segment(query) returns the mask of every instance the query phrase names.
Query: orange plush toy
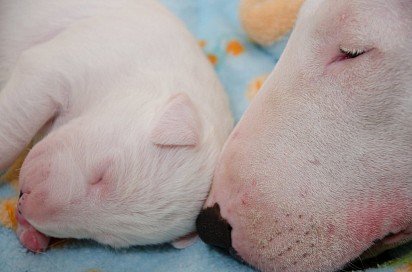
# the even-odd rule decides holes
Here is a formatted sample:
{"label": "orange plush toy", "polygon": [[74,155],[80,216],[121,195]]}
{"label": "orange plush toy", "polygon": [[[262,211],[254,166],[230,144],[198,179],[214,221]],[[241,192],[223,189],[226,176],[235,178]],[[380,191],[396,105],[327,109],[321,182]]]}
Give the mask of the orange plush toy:
{"label": "orange plush toy", "polygon": [[299,10],[304,0],[241,0],[240,7],[240,19],[244,29],[251,39],[259,44],[266,46],[273,44],[285,35],[290,32],[295,22]]}

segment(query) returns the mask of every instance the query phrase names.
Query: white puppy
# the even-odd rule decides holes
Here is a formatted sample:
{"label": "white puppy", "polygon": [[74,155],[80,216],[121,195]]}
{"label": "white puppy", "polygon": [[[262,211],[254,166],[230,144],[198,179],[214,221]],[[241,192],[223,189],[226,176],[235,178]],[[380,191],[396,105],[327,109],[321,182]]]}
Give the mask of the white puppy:
{"label": "white puppy", "polygon": [[371,247],[377,251],[412,240],[412,0],[307,0],[303,6],[294,31],[278,64],[226,143],[215,174],[210,196],[206,203],[207,209],[199,216],[198,225],[200,235],[206,242],[228,248],[249,263],[265,271],[332,271],[341,267]]}
{"label": "white puppy", "polygon": [[19,238],[25,246],[34,251],[44,250],[49,239],[40,233],[55,237],[89,238],[116,247],[150,244],[172,241],[194,231],[194,222],[209,190],[213,170],[220,150],[232,127],[232,120],[224,92],[213,70],[195,40],[175,17],[153,0],[75,0],[59,1],[1,0],[0,8],[0,169],[6,169],[37,133],[46,135],[30,152],[21,170],[20,183],[22,195],[19,202]]}

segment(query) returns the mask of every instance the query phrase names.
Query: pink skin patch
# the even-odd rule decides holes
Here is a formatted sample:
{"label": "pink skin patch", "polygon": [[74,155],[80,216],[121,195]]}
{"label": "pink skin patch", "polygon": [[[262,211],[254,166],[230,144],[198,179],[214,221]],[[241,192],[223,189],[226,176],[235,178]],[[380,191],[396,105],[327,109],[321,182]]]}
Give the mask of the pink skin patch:
{"label": "pink skin patch", "polygon": [[46,250],[50,242],[50,238],[39,232],[32,226],[30,224],[19,212],[16,216],[18,222],[17,235],[22,245],[29,250],[33,252],[38,253],[42,252]]}
{"label": "pink skin patch", "polygon": [[408,222],[404,222],[405,214],[407,214],[408,206],[408,201],[400,193],[397,197],[385,200],[385,197],[377,198],[381,201],[364,201],[355,205],[353,209],[349,209],[347,223],[351,228],[352,232],[351,236],[355,237],[356,240],[361,242],[360,245],[363,244],[370,246],[373,241],[384,238],[387,234],[396,234],[405,230],[407,227]]}

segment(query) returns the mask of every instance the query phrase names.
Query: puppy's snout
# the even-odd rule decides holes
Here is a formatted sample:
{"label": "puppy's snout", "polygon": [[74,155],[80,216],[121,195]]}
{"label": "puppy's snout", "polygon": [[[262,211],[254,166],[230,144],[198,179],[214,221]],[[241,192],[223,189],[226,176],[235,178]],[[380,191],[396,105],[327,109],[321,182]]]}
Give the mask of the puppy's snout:
{"label": "puppy's snout", "polygon": [[196,221],[196,225],[198,233],[200,237],[205,243],[225,249],[229,251],[233,250],[232,245],[231,234],[232,228],[226,220],[221,216],[220,211],[220,207],[217,203],[212,207],[207,208],[201,211]]}

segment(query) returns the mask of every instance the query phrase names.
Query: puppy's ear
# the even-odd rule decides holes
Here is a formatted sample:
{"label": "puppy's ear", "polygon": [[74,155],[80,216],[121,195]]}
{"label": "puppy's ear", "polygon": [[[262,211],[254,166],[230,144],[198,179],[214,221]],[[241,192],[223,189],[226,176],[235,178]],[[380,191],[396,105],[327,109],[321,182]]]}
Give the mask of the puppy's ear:
{"label": "puppy's ear", "polygon": [[199,143],[201,126],[199,117],[196,109],[189,97],[183,93],[179,93],[171,98],[165,106],[164,109],[156,121],[150,135],[150,139],[154,144],[162,146],[197,146]]}
{"label": "puppy's ear", "polygon": [[198,237],[197,233],[191,233],[174,241],[171,243],[174,248],[179,249],[183,249],[193,245],[198,239]]}

